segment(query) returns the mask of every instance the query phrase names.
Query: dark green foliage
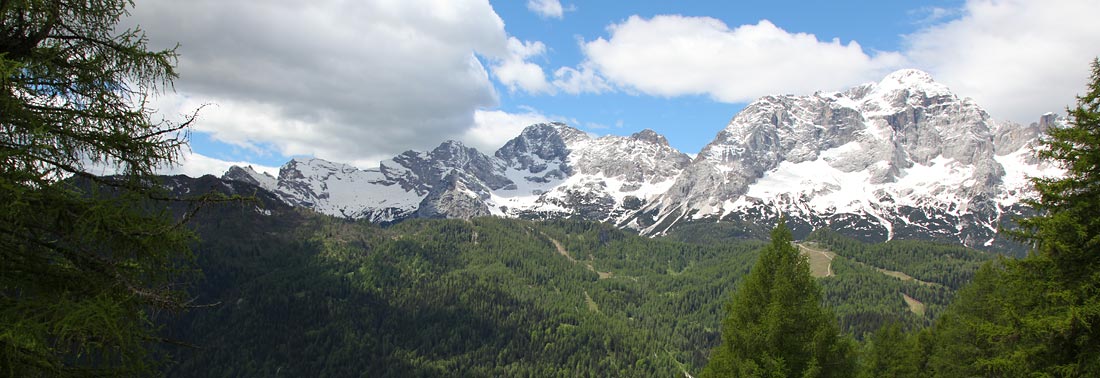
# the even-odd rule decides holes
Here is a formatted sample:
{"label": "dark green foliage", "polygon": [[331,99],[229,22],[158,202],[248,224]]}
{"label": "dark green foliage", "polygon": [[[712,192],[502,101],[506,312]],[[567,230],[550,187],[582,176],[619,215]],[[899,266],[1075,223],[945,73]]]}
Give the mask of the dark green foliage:
{"label": "dark green foliage", "polygon": [[810,274],[808,264],[792,244],[792,235],[781,220],[772,233],[771,244],[763,250],[748,277],[739,286],[728,308],[729,315],[722,323],[722,344],[717,348],[703,373],[703,377],[849,377],[855,372],[852,342],[840,336],[834,315],[820,306],[820,291]]}
{"label": "dark green foliage", "polygon": [[[837,254],[831,265],[835,276],[818,280],[824,292],[824,304],[836,312],[842,329],[862,339],[888,323],[900,322],[906,330],[920,329],[932,324],[952,300],[956,291],[970,281],[982,262],[991,260],[993,256],[963,247],[933,242],[896,240],[877,244],[864,243],[824,229],[810,234],[808,240]],[[926,307],[923,315],[914,314],[903,300],[903,294],[920,301]],[[916,280],[904,280],[888,275],[884,270],[910,275]]]}
{"label": "dark green foliage", "polygon": [[[267,217],[248,211],[221,211],[204,215],[195,223],[204,240],[197,253],[207,279],[194,291],[202,301],[223,303],[215,308],[193,311],[169,323],[170,334],[202,348],[173,350],[178,362],[167,371],[171,376],[539,376],[673,376],[698,372],[716,341],[721,302],[754,257],[758,243],[720,246],[700,246],[639,237],[603,224],[568,221],[540,223],[498,219],[408,221],[386,228],[287,211]],[[558,253],[553,241],[561,243],[575,262]],[[613,274],[602,280],[597,272]]]}
{"label": "dark green foliage", "polygon": [[[173,350],[178,362],[168,372],[176,376],[268,376],[272,375],[397,376],[669,376],[699,373],[719,340],[724,303],[765,244],[756,240],[708,244],[644,238],[605,224],[565,220],[534,222],[488,218],[470,220],[411,220],[385,228],[329,218],[268,203],[269,216],[257,212],[252,205],[206,209],[193,224],[202,239],[197,255],[206,279],[193,291],[201,302],[221,302],[218,307],[193,311],[169,323],[170,336],[202,347]],[[927,321],[908,312],[898,290],[909,290],[917,297],[926,286],[889,277],[866,265],[838,256],[833,265],[835,276],[816,280],[826,288],[825,295],[806,301],[835,309],[850,329],[870,333],[882,322],[901,319],[907,329],[925,326]],[[569,256],[558,253],[556,241]]]}
{"label": "dark green foliage", "polygon": [[[175,79],[173,51],[148,51],[140,31],[116,31],[115,25],[131,3],[125,0],[71,1],[13,0],[0,2],[0,375],[26,377],[46,376],[135,375],[155,371],[145,346],[159,340],[149,318],[154,312],[184,308],[184,298],[175,283],[190,272],[188,245],[193,241],[190,233],[178,226],[164,207],[147,201],[161,196],[151,172],[175,160],[186,141],[182,134],[187,124],[152,121],[144,100]],[[122,175],[108,180],[84,173],[93,166],[117,169]]]}
{"label": "dark green foliage", "polygon": [[[838,255],[833,261],[833,269],[835,276],[817,280],[823,291],[823,305],[834,311],[837,315],[841,329],[859,339],[863,339],[883,325],[893,322],[904,324],[907,329],[917,329],[929,326],[941,307],[947,304],[952,292],[949,288],[923,285],[912,281],[904,281],[886,275],[872,268]],[[904,294],[919,300],[927,307],[923,316],[913,313],[903,299]]]}
{"label": "dark green foliage", "polygon": [[767,238],[770,232],[768,226],[736,221],[724,221],[720,222],[708,221],[689,221],[678,224],[668,232],[666,238],[689,243],[704,244],[711,244],[742,241],[747,240],[763,240]]}
{"label": "dark green foliage", "polygon": [[934,242],[910,240],[892,240],[885,243],[875,244],[863,243],[826,229],[821,229],[810,234],[806,240],[818,242],[837,254],[870,266],[887,270],[903,272],[918,280],[937,284],[957,290],[969,282],[980,265],[984,262],[991,260],[994,256],[962,246]]}
{"label": "dark green foliage", "polygon": [[859,377],[868,378],[914,378],[919,376],[918,364],[919,358],[916,339],[908,336],[904,332],[900,323],[888,323],[873,334],[864,349]]}
{"label": "dark green foliage", "polygon": [[929,356],[922,364],[927,366],[929,375],[940,377],[971,376],[1024,376],[1028,373],[1036,371],[1036,365],[1026,355],[1036,351],[1015,350],[1019,342],[1033,343],[1037,340],[1023,340],[1037,335],[1026,335],[1018,332],[1019,320],[1018,305],[1031,306],[1023,303],[1008,303],[1010,299],[1031,301],[1029,291],[1030,282],[1007,279],[1005,267],[1010,261],[1000,261],[983,266],[974,282],[959,293],[958,299],[936,324],[928,339]]}

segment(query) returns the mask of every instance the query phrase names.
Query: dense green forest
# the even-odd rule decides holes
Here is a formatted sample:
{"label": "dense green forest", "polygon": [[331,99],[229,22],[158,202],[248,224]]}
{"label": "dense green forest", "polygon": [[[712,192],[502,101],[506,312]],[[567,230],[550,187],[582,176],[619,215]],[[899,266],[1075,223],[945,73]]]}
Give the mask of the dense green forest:
{"label": "dense green forest", "polygon": [[[565,220],[538,222],[492,218],[465,220],[413,220],[386,227],[328,217],[269,201],[262,212],[253,203],[220,205],[202,210],[193,224],[202,241],[194,249],[204,276],[191,291],[198,303],[213,306],[166,317],[166,337],[197,347],[166,347],[174,360],[166,370],[172,376],[225,376],[324,375],[347,376],[672,376],[699,373],[720,341],[721,326],[732,291],[753,265],[765,241],[736,239],[688,243],[670,238],[647,238],[600,223]],[[933,286],[899,279],[875,270],[877,264],[918,277],[927,259],[953,259],[951,252],[979,260],[987,255],[965,249],[924,242],[905,243],[913,253],[902,259],[855,260],[884,248],[821,232],[814,241],[823,248],[838,247],[832,276],[815,279],[824,291],[819,301],[838,315],[840,330],[860,338],[887,322],[900,319],[910,330],[927,326],[939,312],[912,313],[901,293],[922,299],[930,309],[945,304],[957,286]],[[975,263],[952,265],[950,269],[977,270]]]}
{"label": "dense green forest", "polygon": [[280,215],[264,216],[245,211],[215,216],[198,231],[205,239],[196,252],[207,278],[193,291],[201,301],[221,303],[209,309],[192,311],[171,322],[168,331],[173,337],[201,347],[173,350],[178,362],[168,372],[175,376],[365,375],[370,376],[666,376],[702,367],[717,336],[723,296],[753,261],[757,243],[709,247],[641,238],[600,224],[567,222],[536,223],[497,219],[411,221],[384,228],[287,210]]}
{"label": "dense green forest", "polygon": [[772,231],[769,245],[763,248],[749,275],[737,288],[732,301],[727,307],[727,315],[722,324],[722,343],[716,348],[702,373],[702,378],[719,377],[794,377],[843,378],[852,376],[856,369],[854,343],[839,332],[833,312],[821,306],[821,292],[811,273],[811,261],[793,243],[793,237],[783,218]]}
{"label": "dense green forest", "polygon": [[955,293],[969,282],[982,263],[994,259],[994,256],[960,246],[934,242],[897,240],[876,244],[863,243],[823,228],[810,234],[806,241],[838,254],[831,262],[835,277],[818,280],[824,291],[824,303],[836,312],[843,329],[861,338],[887,324],[895,322],[903,324],[906,329],[917,329],[930,325],[952,300]]}

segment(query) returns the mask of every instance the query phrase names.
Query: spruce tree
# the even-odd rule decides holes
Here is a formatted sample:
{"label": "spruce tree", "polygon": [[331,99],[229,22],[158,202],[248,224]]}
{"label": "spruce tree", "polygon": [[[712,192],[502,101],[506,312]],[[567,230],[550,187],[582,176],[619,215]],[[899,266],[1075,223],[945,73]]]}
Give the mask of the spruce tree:
{"label": "spruce tree", "polygon": [[1065,176],[1058,178],[1038,178],[1033,180],[1039,198],[1030,203],[1041,215],[1020,221],[1022,231],[1015,234],[1022,240],[1033,244],[1034,248],[1027,258],[1010,265],[1011,274],[1028,283],[1027,293],[1043,297],[1032,300],[1040,306],[1029,308],[1022,320],[1022,331],[1043,335],[1037,342],[1044,345],[1042,354],[1037,355],[1036,368],[1041,371],[1064,376],[1100,376],[1100,59],[1094,59],[1091,65],[1091,75],[1084,94],[1077,97],[1077,106],[1068,110],[1067,126],[1051,129],[1038,152],[1040,157],[1065,169]]}
{"label": "spruce tree", "polygon": [[851,343],[840,336],[835,316],[821,306],[821,293],[810,273],[808,263],[793,244],[791,233],[782,219],[771,233],[771,243],[762,252],[749,274],[739,286],[727,308],[728,316],[722,323],[722,344],[715,350],[703,373],[702,377],[850,377],[854,372],[854,361],[851,355]]}
{"label": "spruce tree", "polygon": [[983,267],[934,327],[928,367],[933,376],[1066,377],[1100,377],[1100,65],[1094,59],[1091,76],[1085,94],[1078,97],[1077,107],[1069,109],[1066,127],[1051,128],[1038,151],[1039,156],[1065,169],[1065,175],[1057,178],[1038,178],[1033,180],[1038,197],[1029,203],[1040,215],[1019,221],[1021,228],[1011,234],[1033,246],[1028,256],[1019,260],[1002,259]]}
{"label": "spruce tree", "polygon": [[[153,173],[160,166],[175,162],[186,142],[186,128],[193,116],[180,122],[154,121],[147,97],[168,88],[176,75],[174,50],[150,51],[141,30],[116,31],[116,25],[132,2],[127,0],[0,0],[0,375],[25,377],[102,376],[137,376],[154,372],[147,346],[159,340],[151,320],[159,311],[180,309],[186,305],[177,280],[191,271],[189,245],[194,238],[167,209]],[[120,175],[109,179],[88,173],[94,167],[107,167]]]}

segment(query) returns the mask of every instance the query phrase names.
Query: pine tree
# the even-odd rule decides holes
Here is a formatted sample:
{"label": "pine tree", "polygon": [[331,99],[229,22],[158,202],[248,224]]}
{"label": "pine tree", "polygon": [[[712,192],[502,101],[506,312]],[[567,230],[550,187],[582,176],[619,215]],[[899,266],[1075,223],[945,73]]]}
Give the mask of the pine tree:
{"label": "pine tree", "polygon": [[722,343],[714,352],[703,373],[704,377],[849,377],[855,372],[850,341],[840,337],[835,316],[820,306],[821,294],[810,273],[808,263],[792,243],[792,236],[782,219],[771,234],[771,244],[764,249],[748,276],[740,285],[727,308],[728,316],[722,323]]}
{"label": "pine tree", "polygon": [[[186,142],[186,128],[192,116],[182,122],[152,121],[152,110],[146,107],[147,97],[170,86],[176,75],[174,50],[149,51],[141,30],[116,31],[115,26],[132,3],[128,0],[0,0],[0,375],[27,377],[44,376],[143,375],[154,371],[146,345],[159,340],[150,321],[158,311],[179,309],[185,305],[177,281],[191,270],[189,245],[194,239],[167,210],[153,173],[157,167],[175,162]],[[108,167],[122,174],[108,179],[87,173],[93,167]]]}

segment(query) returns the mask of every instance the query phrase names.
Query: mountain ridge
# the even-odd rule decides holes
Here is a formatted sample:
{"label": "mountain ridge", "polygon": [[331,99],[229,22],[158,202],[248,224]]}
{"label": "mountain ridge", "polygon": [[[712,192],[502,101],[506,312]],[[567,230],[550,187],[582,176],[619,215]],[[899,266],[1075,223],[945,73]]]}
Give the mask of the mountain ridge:
{"label": "mountain ridge", "polygon": [[413,217],[464,218],[489,215],[533,219],[574,218],[603,221],[651,235],[661,234],[684,222],[769,220],[783,216],[804,233],[823,227],[841,229],[866,240],[886,240],[898,237],[949,239],[971,246],[993,247],[1002,243],[997,232],[1001,224],[1026,211],[1020,202],[1029,195],[1028,176],[1057,175],[1058,169],[1037,161],[1031,151],[1046,128],[1059,126],[1061,120],[1049,112],[1029,126],[996,121],[970,98],[961,98],[919,70],[899,70],[881,80],[837,92],[820,92],[806,96],[766,96],[746,106],[693,158],[669,145],[666,137],[647,129],[630,136],[594,136],[560,122],[530,125],[490,156],[455,141],[446,141],[430,152],[407,151],[368,170],[317,159],[293,159],[281,168],[278,179],[241,166],[231,168],[222,178],[249,182],[273,191],[290,204],[312,208],[326,214],[385,223]]}

